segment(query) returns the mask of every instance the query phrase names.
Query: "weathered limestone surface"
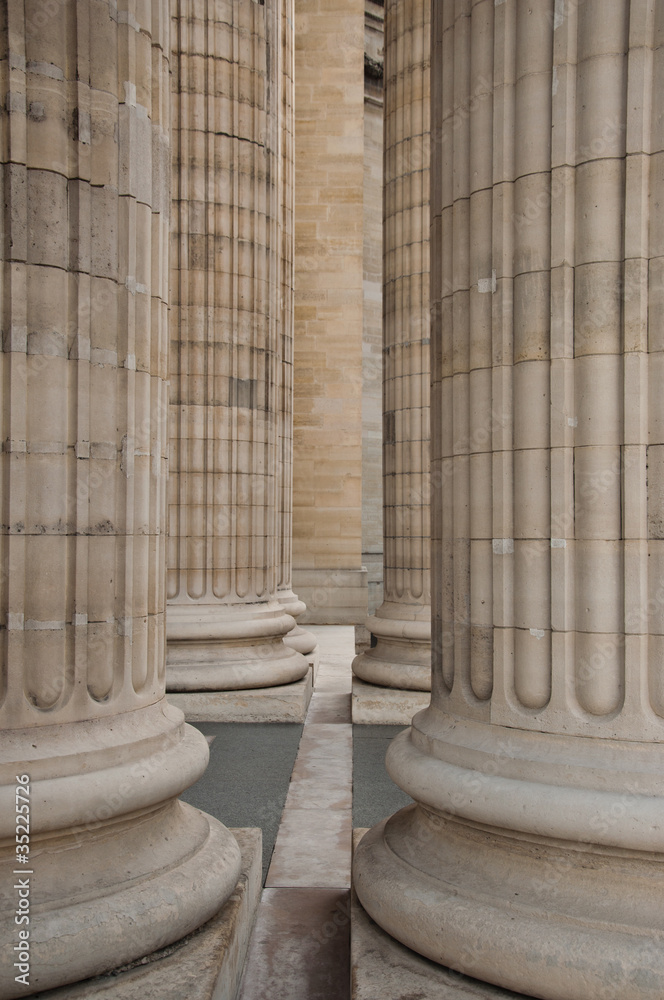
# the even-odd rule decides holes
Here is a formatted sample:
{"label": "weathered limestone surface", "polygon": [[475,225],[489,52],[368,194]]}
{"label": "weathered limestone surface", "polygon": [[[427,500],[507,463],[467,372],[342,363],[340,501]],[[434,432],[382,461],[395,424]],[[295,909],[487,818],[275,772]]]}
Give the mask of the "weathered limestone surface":
{"label": "weathered limestone surface", "polygon": [[384,368],[383,415],[384,565],[384,602],[366,623],[378,643],[355,659],[352,670],[365,682],[403,689],[429,690],[431,686],[431,629],[429,551],[429,154],[430,3],[426,0],[387,0],[385,11],[385,204],[383,340]]}
{"label": "weathered limestone surface", "polygon": [[661,745],[664,738],[662,554],[662,266],[664,230],[657,207],[663,195],[664,132],[662,94],[664,7],[618,0],[565,4],[534,0],[528,4],[469,2],[434,5],[432,216],[433,378],[432,416],[434,661],[432,703],[390,747],[390,774],[417,802],[366,835],[356,853],[355,878],[359,898],[373,918],[402,942],[437,962],[491,983],[545,1000],[654,1000],[664,994],[664,838]]}
{"label": "weathered limestone surface", "polygon": [[[524,996],[479,981],[430,961],[408,948],[386,933],[365,913],[354,890],[351,895],[351,1000],[375,1000],[378,996],[391,1000],[398,997],[402,1000],[494,1000],[519,1000]],[[353,829],[354,850],[367,831],[363,829]],[[412,697],[423,693],[410,692]],[[387,691],[388,696],[395,693]]]}
{"label": "weathered limestone surface", "polygon": [[237,722],[256,723],[279,722],[304,722],[313,692],[314,671],[311,667],[306,676],[297,682],[262,688],[246,688],[222,691],[205,691],[169,692],[169,702],[182,710],[188,722]]}
{"label": "weathered limestone surface", "polygon": [[362,397],[364,96],[364,0],[295,0],[296,126],[294,452],[293,582],[308,611],[302,619],[324,624],[359,624],[365,619],[367,603],[366,571],[362,564]]}
{"label": "weathered limestone surface", "polygon": [[363,682],[355,676],[352,683],[352,724],[369,725],[397,725],[408,726],[416,712],[427,707],[430,700],[429,692],[407,689],[391,688]]}
{"label": "weathered limestone surface", "polygon": [[231,829],[241,851],[241,869],[235,888],[218,913],[204,925],[183,939],[149,956],[148,962],[139,961],[129,966],[84,982],[40,993],[41,1000],[158,1000],[235,1000],[262,890],[261,850],[262,840],[261,830],[254,828]]}
{"label": "weathered limestone surface", "polygon": [[[289,490],[290,470],[282,464],[289,451],[291,355],[290,305],[283,301],[283,286],[289,282],[292,172],[291,100],[292,18],[288,5],[219,0],[202,7],[193,0],[180,0],[173,9],[173,210],[171,272],[172,299],[170,532],[168,565],[167,682],[169,691],[197,691],[270,687],[300,680],[309,668],[303,656],[282,642],[295,623],[278,599],[280,567],[288,585],[289,510],[283,496]],[[288,610],[298,601],[287,586],[282,593]]]}
{"label": "weathered limestone surface", "polygon": [[[0,174],[3,187],[1,409],[0,656],[0,894],[0,993],[7,999],[27,994],[13,964],[19,928],[13,920],[21,899],[13,871],[18,868],[30,881],[30,989],[39,991],[89,977],[147,954],[189,933],[216,912],[236,884],[240,861],[238,843],[220,823],[180,802],[177,795],[201,775],[208,759],[205,741],[164,698],[165,535],[169,172],[169,4],[155,0],[120,11],[108,0],[66,0],[55,9],[38,3],[4,4],[0,13],[0,67],[4,106],[0,121]],[[15,776],[29,777],[30,865],[17,862]]]}

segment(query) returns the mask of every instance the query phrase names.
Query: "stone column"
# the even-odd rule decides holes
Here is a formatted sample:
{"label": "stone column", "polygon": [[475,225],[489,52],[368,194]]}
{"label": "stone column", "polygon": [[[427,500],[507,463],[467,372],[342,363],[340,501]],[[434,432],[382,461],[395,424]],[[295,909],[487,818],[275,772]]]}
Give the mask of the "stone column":
{"label": "stone column", "polygon": [[385,145],[383,354],[384,358],[383,431],[384,547],[384,602],[366,624],[378,643],[353,661],[355,675],[370,683],[405,689],[429,690],[431,686],[431,629],[429,547],[429,158],[430,0],[387,0],[385,7]]}
{"label": "stone column", "polygon": [[[146,955],[188,934],[217,911],[237,882],[240,849],[223,825],[178,800],[178,794],[203,774],[208,756],[205,741],[164,698],[165,532],[169,170],[169,16],[167,0],[153,0],[122,11],[106,0],[6,4],[0,22],[3,93],[1,170],[4,204],[2,247],[2,397],[0,635],[0,838],[1,935],[0,992],[7,999],[85,979]],[[16,821],[15,788],[23,777],[29,788],[29,843],[19,839],[28,824]],[[16,981],[15,951],[20,930],[29,930],[29,979]]]}
{"label": "stone column", "polygon": [[[280,526],[279,541],[280,557],[277,599],[286,613],[295,620],[306,611],[306,604],[297,597],[292,588],[292,504],[293,500],[292,455],[292,400],[293,386],[292,331],[290,339],[283,338],[286,352],[281,361],[279,461],[278,467],[279,483],[279,514]],[[302,628],[296,621],[283,640],[286,645],[306,656],[314,651],[318,643],[316,636],[311,632]]]}
{"label": "stone column", "polygon": [[173,97],[174,116],[172,298],[170,541],[168,564],[167,682],[170,692],[268,687],[301,679],[309,668],[306,660],[282,641],[295,624],[277,600],[279,564],[279,443],[282,330],[281,291],[283,97],[282,86],[282,30],[292,33],[292,19],[285,22],[280,5],[217,0],[202,7],[193,0],[180,0],[175,9]]}
{"label": "stone column", "polygon": [[[278,474],[279,524],[279,569],[277,597],[284,610],[295,619],[306,611],[306,604],[299,600],[292,587],[293,462],[293,381],[294,262],[294,38],[292,26],[294,22],[294,0],[282,0],[282,63],[279,84],[281,89],[280,206],[280,309],[281,323]],[[317,644],[316,636],[296,623],[284,640],[287,645],[305,655],[312,653]]]}
{"label": "stone column", "polygon": [[434,5],[432,213],[432,416],[434,661],[432,703],[388,751],[388,771],[417,802],[367,834],[356,857],[355,882],[364,907],[389,932],[433,960],[492,983],[546,1000],[654,1000],[664,994],[664,839],[661,746],[664,739],[664,592],[661,569],[664,556],[664,426],[662,304],[664,225],[657,207],[664,196],[663,6],[627,0],[587,0],[582,4],[469,1]]}
{"label": "stone column", "polygon": [[375,0],[365,0],[364,100],[363,273],[362,442],[362,561],[367,570],[367,606],[369,616],[383,603],[383,477],[382,470],[383,424],[382,404],[383,386],[383,213],[384,59],[384,4]]}

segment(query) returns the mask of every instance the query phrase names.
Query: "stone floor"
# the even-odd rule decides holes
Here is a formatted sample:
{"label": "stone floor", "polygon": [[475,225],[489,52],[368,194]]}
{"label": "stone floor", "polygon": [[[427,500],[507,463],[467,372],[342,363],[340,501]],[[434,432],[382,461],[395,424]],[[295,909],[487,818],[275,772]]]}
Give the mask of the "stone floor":
{"label": "stone floor", "polygon": [[392,783],[384,768],[385,751],[390,740],[402,726],[351,726],[351,662],[355,653],[353,628],[341,626],[306,626],[319,636],[321,659],[316,684],[304,725],[288,724],[195,723],[210,741],[211,762],[203,778],[182,797],[223,820],[227,826],[260,826],[263,831],[264,888],[238,1000],[348,1000],[350,993],[350,874],[353,826],[371,826],[411,800]]}

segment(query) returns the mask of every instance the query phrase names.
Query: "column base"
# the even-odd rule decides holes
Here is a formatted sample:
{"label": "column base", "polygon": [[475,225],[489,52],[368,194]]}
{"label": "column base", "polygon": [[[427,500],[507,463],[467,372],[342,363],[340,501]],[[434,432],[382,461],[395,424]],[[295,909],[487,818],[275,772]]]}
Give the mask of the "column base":
{"label": "column base", "polygon": [[[479,981],[444,967],[425,958],[403,945],[374,922],[360,904],[356,892],[351,891],[351,1000],[376,1000],[376,998],[416,997],[420,1000],[524,1000],[523,996]],[[354,834],[355,850],[366,830],[355,829]]]}
{"label": "column base", "polygon": [[384,604],[376,615],[367,619],[366,626],[377,639],[376,645],[357,656],[352,663],[352,669],[355,675],[368,684],[404,690],[431,691],[431,631],[430,618],[425,607],[423,618],[405,620],[395,617],[404,610],[400,605]]}
{"label": "column base", "polygon": [[284,644],[300,653],[306,657],[311,657],[318,645],[316,637],[313,633],[303,629],[297,623],[290,632],[284,637]]}
{"label": "column base", "polygon": [[304,723],[313,692],[313,668],[311,667],[305,677],[295,683],[272,688],[246,689],[235,691],[212,691],[174,692],[168,694],[168,701],[182,710],[188,722],[217,722],[270,723],[277,722]]}
{"label": "column base", "polygon": [[430,692],[382,687],[362,682],[356,677],[352,678],[352,723],[364,725],[398,725],[409,726],[415,714],[428,706],[430,699]]}
{"label": "column base", "polygon": [[[246,828],[230,830],[240,847],[242,859],[239,878],[230,897],[218,913],[194,933],[163,950],[144,957],[131,966],[63,988],[39,993],[39,1000],[94,1000],[97,996],[107,1000],[143,1000],[148,997],[168,1000],[235,1000],[261,893],[261,829]],[[32,994],[24,1000],[31,1000],[37,994]]]}
{"label": "column base", "polygon": [[[312,633],[302,628],[296,623],[284,639],[285,644],[303,655],[312,663],[313,658],[311,654],[316,650],[318,643],[317,637]],[[286,613],[295,619],[306,612],[306,604],[298,599],[292,590],[278,592],[277,599]]]}
{"label": "column base", "polygon": [[294,626],[294,620],[276,601],[268,604],[232,606],[169,605],[167,612],[167,659],[166,686],[168,692],[236,690],[271,687],[294,683],[305,676],[309,668],[308,660],[299,652],[284,644],[284,639]]}
{"label": "column base", "polygon": [[[388,772],[417,802],[371,830],[357,847],[353,881],[363,907],[381,927],[411,949],[444,966],[474,978],[542,1000],[655,1000],[664,994],[664,851],[663,806],[646,746],[511,731],[450,718],[429,709],[415,718],[413,729],[394,740],[388,753]],[[613,769],[619,760],[618,783]]]}
{"label": "column base", "polygon": [[[95,976],[158,950],[185,936],[211,918],[233,891],[240,869],[240,848],[223,824],[175,798],[202,774],[209,754],[202,734],[183,723],[182,714],[163,700],[155,705],[108,719],[10,732],[8,738],[12,758],[22,764],[3,764],[4,797],[13,799],[15,768],[30,776],[31,830],[29,865],[18,865],[12,836],[0,863],[2,914],[0,937],[9,944],[0,954],[0,994],[8,1000],[26,995],[26,985],[15,981],[13,945],[20,943],[14,917],[18,902],[14,869],[25,869],[29,884],[29,938],[29,988],[39,992]],[[15,810],[3,801],[3,837]]]}

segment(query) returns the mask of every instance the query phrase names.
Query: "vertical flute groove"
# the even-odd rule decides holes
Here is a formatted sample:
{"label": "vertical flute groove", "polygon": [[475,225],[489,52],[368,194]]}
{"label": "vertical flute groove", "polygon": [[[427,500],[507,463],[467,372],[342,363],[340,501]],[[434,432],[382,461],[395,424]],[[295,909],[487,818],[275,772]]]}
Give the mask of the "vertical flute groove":
{"label": "vertical flute groove", "polygon": [[609,11],[593,0],[578,12],[575,319],[575,377],[577,430],[575,436],[574,473],[575,484],[576,636],[576,694],[581,708],[594,715],[603,716],[620,709],[624,695],[624,601],[621,457],[623,438],[623,325],[622,288],[624,249],[625,135],[620,126],[609,135],[607,125],[625,120],[628,20],[626,7],[617,5]]}
{"label": "vertical flute groove", "polygon": [[514,539],[514,691],[517,701],[528,709],[542,709],[548,702],[551,690],[550,559],[550,442],[549,425],[550,403],[549,381],[551,214],[551,123],[553,27],[551,3],[539,3],[538,16],[518,20],[515,101],[515,212],[525,214],[532,203],[540,209],[515,239],[513,413]]}

